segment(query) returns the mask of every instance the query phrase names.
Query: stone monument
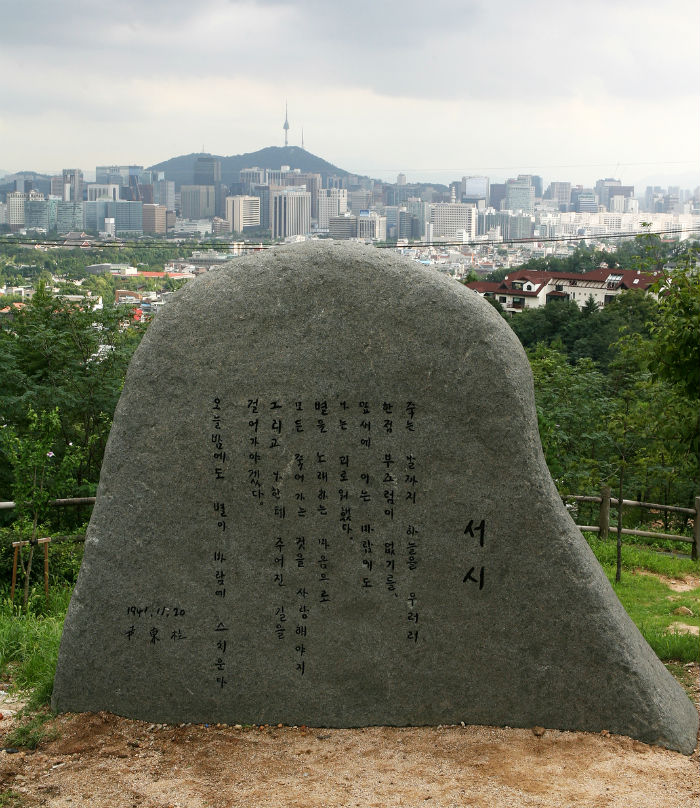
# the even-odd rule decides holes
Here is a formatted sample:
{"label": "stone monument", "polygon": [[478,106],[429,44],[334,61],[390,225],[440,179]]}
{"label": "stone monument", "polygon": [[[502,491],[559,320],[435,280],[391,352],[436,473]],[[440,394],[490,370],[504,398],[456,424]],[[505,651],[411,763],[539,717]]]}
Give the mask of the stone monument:
{"label": "stone monument", "polygon": [[695,745],[698,713],[624,612],[600,567],[557,495],[539,443],[530,367],[517,339],[493,308],[466,287],[385,250],[312,242],[239,259],[188,284],[154,320],[133,358],[111,431],[78,582],[64,627],[52,704],[59,711],[105,711],[156,722],[286,723],[334,727],[470,723],[615,732],[689,753]]}

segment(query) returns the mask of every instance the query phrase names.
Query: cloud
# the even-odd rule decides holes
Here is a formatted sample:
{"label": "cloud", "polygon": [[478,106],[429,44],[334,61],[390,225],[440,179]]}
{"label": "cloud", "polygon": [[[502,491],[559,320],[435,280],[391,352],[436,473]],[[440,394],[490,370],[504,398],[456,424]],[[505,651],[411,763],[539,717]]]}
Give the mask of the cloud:
{"label": "cloud", "polygon": [[694,155],[698,138],[696,33],[700,12],[697,0],[606,0],[499,0],[449,0],[334,3],[317,0],[148,0],[61,0],[0,0],[0,75],[16,77],[3,83],[0,122],[5,167],[36,165],[39,154],[46,167],[112,161],[148,163],[202,148],[223,154],[251,151],[268,144],[281,143],[285,97],[290,103],[290,142],[299,144],[302,125],[307,148],[346,168],[381,175],[384,169],[439,168],[465,172],[485,166],[603,164],[657,161]]}
{"label": "cloud", "polygon": [[103,76],[107,85],[114,74],[125,76],[168,75],[174,80],[192,77],[244,77],[300,83],[307,89],[316,85],[366,88],[389,97],[436,98],[557,98],[595,92],[602,85],[607,93],[621,98],[674,96],[687,93],[696,81],[696,70],[687,69],[696,51],[695,33],[700,16],[696,0],[672,0],[663,4],[642,0],[589,0],[585,4],[574,0],[541,0],[524,4],[521,0],[434,0],[430,3],[411,1],[332,3],[316,0],[202,0],[196,4],[182,0],[163,0],[108,2],[100,0],[29,1],[13,5],[4,18],[3,49],[15,64],[30,60],[54,69],[89,71]]}

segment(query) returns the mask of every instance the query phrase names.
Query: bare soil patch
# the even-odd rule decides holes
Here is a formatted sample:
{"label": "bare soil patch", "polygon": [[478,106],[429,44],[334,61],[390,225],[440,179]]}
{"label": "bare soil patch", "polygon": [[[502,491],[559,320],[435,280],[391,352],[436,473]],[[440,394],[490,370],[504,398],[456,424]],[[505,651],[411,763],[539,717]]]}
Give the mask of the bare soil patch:
{"label": "bare soil patch", "polygon": [[692,634],[696,636],[700,636],[700,627],[698,626],[686,624],[678,621],[671,623],[668,627],[668,631],[672,633],[687,634]]}
{"label": "bare soil patch", "polygon": [[[495,808],[570,808],[696,808],[700,800],[699,750],[689,757],[618,736],[550,730],[465,726],[407,728],[321,729],[284,727],[178,726],[148,724],[103,713],[62,715],[49,722],[58,737],[42,744],[36,752],[0,753],[0,793],[12,789],[23,806],[114,808],[274,808],[285,806],[304,808],[370,807]],[[698,679],[698,666],[684,666],[690,681]],[[15,719],[0,721],[1,736]],[[692,695],[697,704],[698,691],[693,687]]]}
{"label": "bare soil patch", "polygon": [[635,574],[639,574],[654,577],[665,584],[674,592],[686,592],[691,591],[700,587],[700,577],[692,574],[685,575],[683,578],[671,578],[662,574],[640,569],[634,569]]}

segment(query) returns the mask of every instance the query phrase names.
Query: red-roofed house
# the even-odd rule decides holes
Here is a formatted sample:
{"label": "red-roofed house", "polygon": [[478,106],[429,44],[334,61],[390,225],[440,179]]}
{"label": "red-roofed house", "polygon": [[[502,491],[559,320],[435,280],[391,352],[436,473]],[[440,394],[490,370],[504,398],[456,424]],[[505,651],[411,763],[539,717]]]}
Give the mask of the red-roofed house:
{"label": "red-roofed house", "polygon": [[599,307],[606,305],[623,291],[630,289],[646,290],[657,279],[654,275],[642,273],[637,270],[610,269],[604,266],[586,273],[563,273],[538,270],[515,270],[499,282],[474,281],[465,284],[482,296],[494,297],[508,313],[515,313],[527,308],[539,308],[551,300],[562,299],[573,300],[579,307],[583,307],[591,296]]}
{"label": "red-roofed house", "polygon": [[13,302],[7,306],[0,309],[0,316],[7,317],[12,317],[13,313],[25,308],[27,304],[20,302]]}

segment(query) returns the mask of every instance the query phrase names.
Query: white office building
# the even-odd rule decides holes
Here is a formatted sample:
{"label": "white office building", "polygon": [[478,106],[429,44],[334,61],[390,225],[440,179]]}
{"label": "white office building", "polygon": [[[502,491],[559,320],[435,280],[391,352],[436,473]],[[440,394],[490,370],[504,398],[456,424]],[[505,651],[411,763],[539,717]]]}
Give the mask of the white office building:
{"label": "white office building", "polygon": [[472,204],[454,203],[436,203],[431,206],[431,215],[432,233],[434,238],[465,239],[466,233],[466,240],[472,240],[476,238],[477,232],[478,212],[476,207]]}
{"label": "white office building", "polygon": [[328,188],[326,189],[320,189],[318,195],[318,228],[325,230],[329,228],[330,217],[334,217],[343,216],[347,211],[348,207],[347,190],[338,188]]}
{"label": "white office building", "polygon": [[270,218],[272,233],[272,238],[286,238],[290,236],[308,234],[311,229],[311,194],[303,187],[294,187],[278,188],[270,192]]}
{"label": "white office building", "polygon": [[260,227],[260,197],[243,195],[244,196],[226,196],[226,219],[228,223],[229,230],[233,232],[242,233],[245,228],[256,227]]}

